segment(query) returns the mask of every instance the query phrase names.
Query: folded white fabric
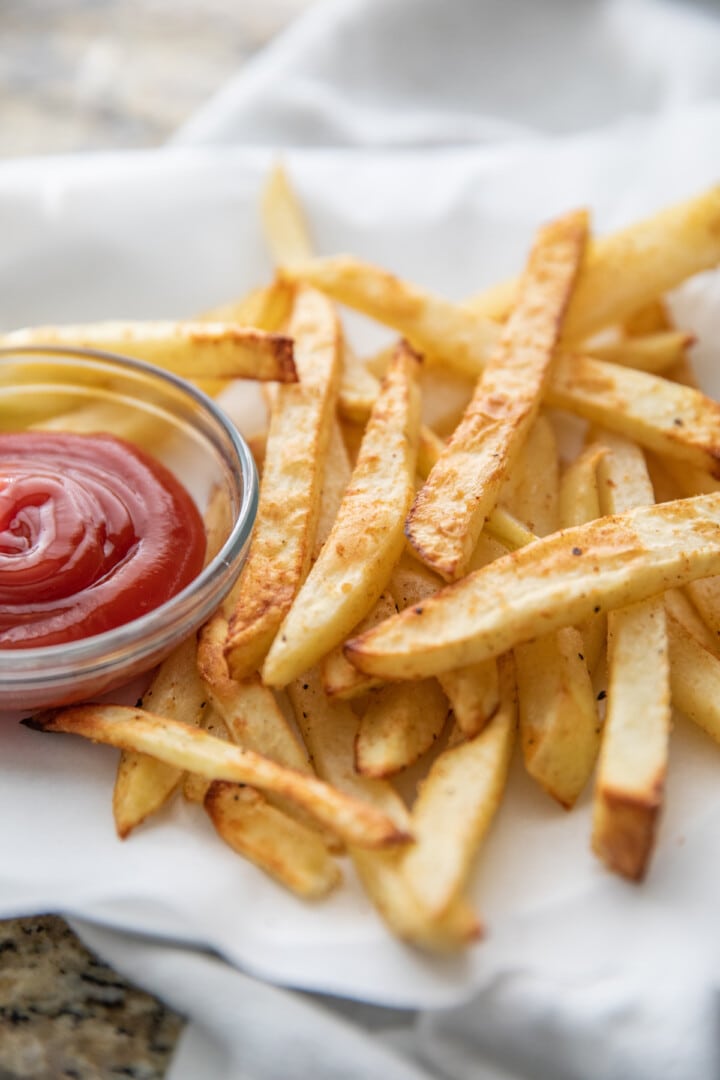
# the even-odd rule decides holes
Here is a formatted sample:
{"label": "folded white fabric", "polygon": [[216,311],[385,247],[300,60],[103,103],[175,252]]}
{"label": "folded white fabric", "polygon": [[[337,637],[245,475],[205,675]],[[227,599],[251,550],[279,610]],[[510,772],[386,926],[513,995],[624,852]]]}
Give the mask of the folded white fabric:
{"label": "folded white fabric", "polygon": [[[269,147],[432,148],[434,152],[470,143],[502,146],[524,140],[559,139],[681,109],[720,97],[720,19],[711,5],[642,0],[338,0],[318,4],[181,129],[175,144],[234,144]],[[532,941],[515,940],[512,965],[463,1006],[415,1015],[294,993],[259,983],[216,958],[193,950],[75,923],[84,940],[127,975],[156,992],[190,1018],[169,1075],[175,1080],[305,1080],[428,1079],[471,1080],[704,1080],[720,1075],[716,1001],[710,988],[712,963],[686,951],[683,939],[663,955],[663,967],[629,968],[627,978],[583,980],[577,973],[553,971],[517,959]],[[613,950],[609,942],[575,943],[578,951]],[[675,985],[682,986],[682,1000],[676,1000]]]}
{"label": "folded white fabric", "polygon": [[720,95],[720,26],[716,5],[666,0],[327,0],[314,6],[181,129],[174,143],[229,143],[260,146],[429,147],[495,142],[592,130],[638,115],[653,115]]}

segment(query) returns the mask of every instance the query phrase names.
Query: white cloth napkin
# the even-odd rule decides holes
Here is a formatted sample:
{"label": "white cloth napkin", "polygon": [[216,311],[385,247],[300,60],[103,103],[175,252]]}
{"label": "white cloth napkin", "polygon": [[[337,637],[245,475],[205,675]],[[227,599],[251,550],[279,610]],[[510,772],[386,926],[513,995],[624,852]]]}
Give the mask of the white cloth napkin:
{"label": "white cloth napkin", "polygon": [[[317,5],[178,133],[177,144],[224,143],[269,147],[425,148],[435,156],[461,145],[482,144],[502,154],[509,145],[564,139],[596,131],[611,131],[643,117],[671,115],[716,100],[720,91],[720,22],[713,4],[675,4],[658,0],[479,0],[351,0]],[[720,1048],[717,1035],[716,946],[705,956],[682,926],[655,964],[648,944],[658,912],[649,903],[644,911],[646,937],[642,965],[632,964],[632,939],[573,940],[572,915],[561,907],[543,922],[543,931],[572,941],[576,966],[550,969],[528,923],[518,921],[496,946],[512,958],[503,974],[489,980],[469,1002],[448,1009],[406,1013],[295,993],[262,984],[215,958],[183,946],[137,938],[76,921],[76,928],[89,944],[129,976],[159,994],[189,1017],[171,1069],[172,1080],[284,1080],[387,1077],[391,1080],[519,1080],[525,1078],[608,1080],[701,1080],[720,1075]],[[614,956],[606,978],[596,977],[597,956],[618,950],[629,957],[625,975]],[[592,956],[593,978],[582,978],[582,955]]]}

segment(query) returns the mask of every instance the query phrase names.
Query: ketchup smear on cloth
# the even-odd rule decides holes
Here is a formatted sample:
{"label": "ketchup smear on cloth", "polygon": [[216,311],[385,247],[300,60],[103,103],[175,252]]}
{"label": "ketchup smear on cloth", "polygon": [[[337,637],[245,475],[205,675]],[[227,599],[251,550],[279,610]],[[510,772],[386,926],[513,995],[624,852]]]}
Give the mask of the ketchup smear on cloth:
{"label": "ketchup smear on cloth", "polygon": [[189,493],[165,467],[129,443],[109,435],[83,435],[49,432],[0,433],[0,649],[39,647],[81,639],[120,626],[152,610],[182,590],[202,569],[206,543],[203,521]]}

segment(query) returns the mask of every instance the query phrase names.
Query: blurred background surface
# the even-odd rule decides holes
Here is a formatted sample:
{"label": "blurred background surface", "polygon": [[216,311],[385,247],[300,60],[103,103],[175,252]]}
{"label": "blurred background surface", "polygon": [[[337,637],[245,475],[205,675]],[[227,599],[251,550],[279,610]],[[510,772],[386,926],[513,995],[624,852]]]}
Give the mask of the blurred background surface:
{"label": "blurred background surface", "polygon": [[159,146],[197,108],[313,0],[1,0],[0,11],[0,157],[135,147]]}

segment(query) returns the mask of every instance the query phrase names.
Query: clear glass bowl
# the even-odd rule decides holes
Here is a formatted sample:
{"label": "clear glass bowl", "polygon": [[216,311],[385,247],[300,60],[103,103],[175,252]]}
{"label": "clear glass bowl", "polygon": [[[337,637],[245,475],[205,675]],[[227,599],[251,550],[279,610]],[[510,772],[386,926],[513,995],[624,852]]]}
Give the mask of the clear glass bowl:
{"label": "clear glass bowl", "polygon": [[0,712],[25,713],[44,707],[92,698],[131,681],[160,662],[179,642],[197,630],[217,608],[237,578],[246,555],[257,509],[258,481],[251,453],[236,429],[214,402],[183,380],[145,363],[96,351],[30,347],[10,350],[0,349],[0,431],[20,431],[36,425],[63,430],[63,416],[73,415],[73,430],[106,431],[141,446],[178,476],[203,514],[211,495],[219,488],[228,501],[227,528],[218,553],[183,591],[152,611],[117,628],[73,642],[29,649],[0,649]]}

